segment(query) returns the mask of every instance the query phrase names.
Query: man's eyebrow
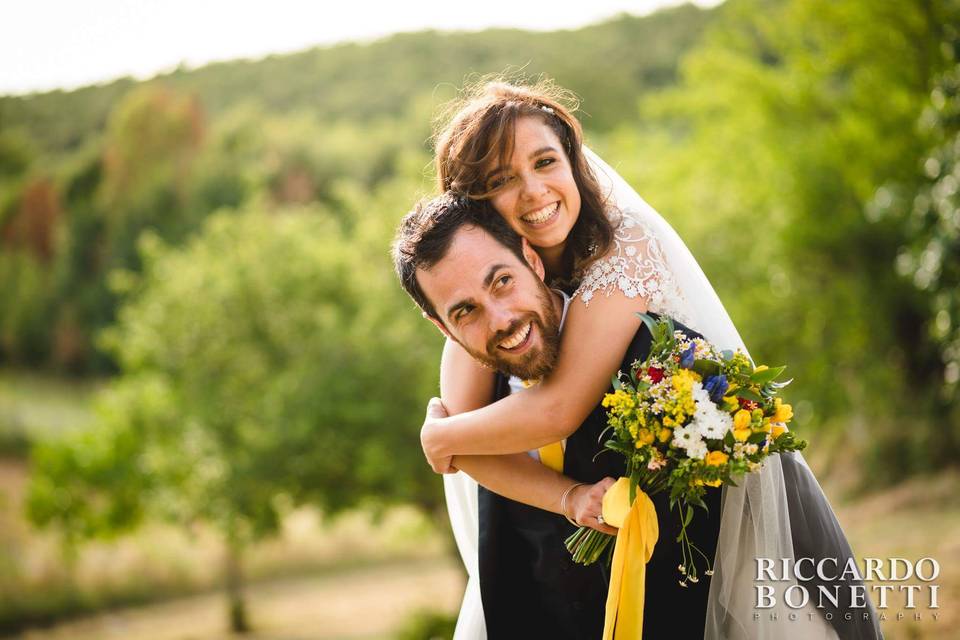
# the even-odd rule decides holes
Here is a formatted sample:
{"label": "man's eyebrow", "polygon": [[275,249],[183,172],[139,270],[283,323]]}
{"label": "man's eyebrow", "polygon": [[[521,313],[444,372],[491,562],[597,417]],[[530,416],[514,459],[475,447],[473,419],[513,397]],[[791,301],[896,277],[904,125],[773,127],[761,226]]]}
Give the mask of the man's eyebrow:
{"label": "man's eyebrow", "polygon": [[[484,288],[489,287],[497,273],[504,268],[508,268],[509,265],[502,263],[491,265],[483,281]],[[446,318],[453,320],[452,316],[461,308],[468,305],[473,304],[473,298],[465,298],[450,306],[446,312]]]}
{"label": "man's eyebrow", "polygon": [[[547,145],[532,152],[529,156],[530,159],[546,153],[557,153],[557,149],[553,146]],[[506,167],[498,166],[489,172],[484,176],[484,180],[487,181],[492,177],[499,173],[501,173],[506,170]]]}
{"label": "man's eyebrow", "polygon": [[453,315],[461,308],[473,303],[473,298],[467,298],[457,302],[448,309],[446,313],[446,317],[450,320],[454,320]]}
{"label": "man's eyebrow", "polygon": [[489,287],[495,276],[498,271],[509,266],[505,264],[500,263],[494,265],[490,267],[484,279],[483,284],[485,288]]}

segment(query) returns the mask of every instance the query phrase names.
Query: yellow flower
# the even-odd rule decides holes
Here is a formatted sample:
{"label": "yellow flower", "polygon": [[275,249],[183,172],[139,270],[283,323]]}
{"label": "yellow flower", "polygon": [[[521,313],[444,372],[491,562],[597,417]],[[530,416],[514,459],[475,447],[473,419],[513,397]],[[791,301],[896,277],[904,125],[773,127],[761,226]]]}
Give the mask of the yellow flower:
{"label": "yellow flower", "polygon": [[789,404],[782,404],[781,398],[775,398],[775,413],[772,419],[775,422],[785,423],[791,420],[793,416],[792,406]]}
{"label": "yellow flower", "polygon": [[710,451],[705,458],[705,464],[709,466],[720,466],[724,464],[728,461],[729,457],[724,451]]}
{"label": "yellow flower", "polygon": [[658,438],[661,443],[666,443],[671,439],[672,435],[672,430],[668,428],[663,428],[659,430]]}
{"label": "yellow flower", "polygon": [[761,423],[759,431],[770,433],[771,431],[771,423],[769,418],[764,418]]}
{"label": "yellow flower", "polygon": [[607,393],[602,402],[603,408],[609,408],[616,413],[624,413],[629,410],[634,408],[636,405],[635,397],[631,394],[621,389],[611,394]]}
{"label": "yellow flower", "polygon": [[752,417],[751,412],[741,408],[734,416],[734,429],[739,430],[748,429],[752,421]]}
{"label": "yellow flower", "polygon": [[713,487],[717,487],[721,486],[722,482],[721,480],[714,480],[706,481],[699,479],[695,479],[695,485],[699,486],[704,485]]}
{"label": "yellow flower", "polygon": [[733,434],[735,439],[742,442],[748,439],[752,432],[750,428],[743,429],[734,429]]}
{"label": "yellow flower", "polygon": [[772,436],[775,440],[781,435],[787,431],[786,425],[779,424],[775,424],[772,428]]}
{"label": "yellow flower", "polygon": [[639,430],[637,437],[637,448],[639,448],[643,445],[649,445],[653,443],[654,439],[654,434],[648,429],[644,428]]}

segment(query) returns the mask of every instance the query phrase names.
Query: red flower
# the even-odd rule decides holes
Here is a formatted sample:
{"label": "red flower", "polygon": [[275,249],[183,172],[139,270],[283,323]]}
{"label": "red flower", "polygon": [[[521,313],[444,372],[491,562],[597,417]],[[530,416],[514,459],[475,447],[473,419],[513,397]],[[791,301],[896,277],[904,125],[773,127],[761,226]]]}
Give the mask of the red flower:
{"label": "red flower", "polygon": [[651,379],[653,383],[658,383],[664,378],[663,369],[656,367],[649,367],[647,370],[647,374]]}
{"label": "red flower", "polygon": [[751,411],[759,407],[757,402],[740,397],[736,397],[739,403],[741,409]]}

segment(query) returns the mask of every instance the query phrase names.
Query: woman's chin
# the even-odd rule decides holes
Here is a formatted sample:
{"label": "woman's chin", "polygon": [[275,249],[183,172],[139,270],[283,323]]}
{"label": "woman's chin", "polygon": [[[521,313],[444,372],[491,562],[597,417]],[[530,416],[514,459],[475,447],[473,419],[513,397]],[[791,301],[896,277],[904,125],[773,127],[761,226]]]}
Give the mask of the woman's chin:
{"label": "woman's chin", "polygon": [[539,252],[555,253],[560,252],[565,248],[566,242],[570,229],[556,229],[540,234],[532,234],[525,236],[531,245]]}

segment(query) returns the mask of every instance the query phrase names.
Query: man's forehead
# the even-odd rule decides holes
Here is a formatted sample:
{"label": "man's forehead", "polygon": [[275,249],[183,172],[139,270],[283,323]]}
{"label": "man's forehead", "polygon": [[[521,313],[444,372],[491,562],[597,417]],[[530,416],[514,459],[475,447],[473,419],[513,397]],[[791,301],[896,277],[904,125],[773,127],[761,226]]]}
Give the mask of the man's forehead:
{"label": "man's forehead", "polygon": [[479,290],[484,289],[484,281],[492,266],[500,264],[511,266],[519,266],[519,260],[514,253],[482,229],[475,227],[464,227],[457,231],[445,256],[429,269],[418,269],[417,276],[424,291],[441,315],[447,305],[460,299],[469,297]]}

